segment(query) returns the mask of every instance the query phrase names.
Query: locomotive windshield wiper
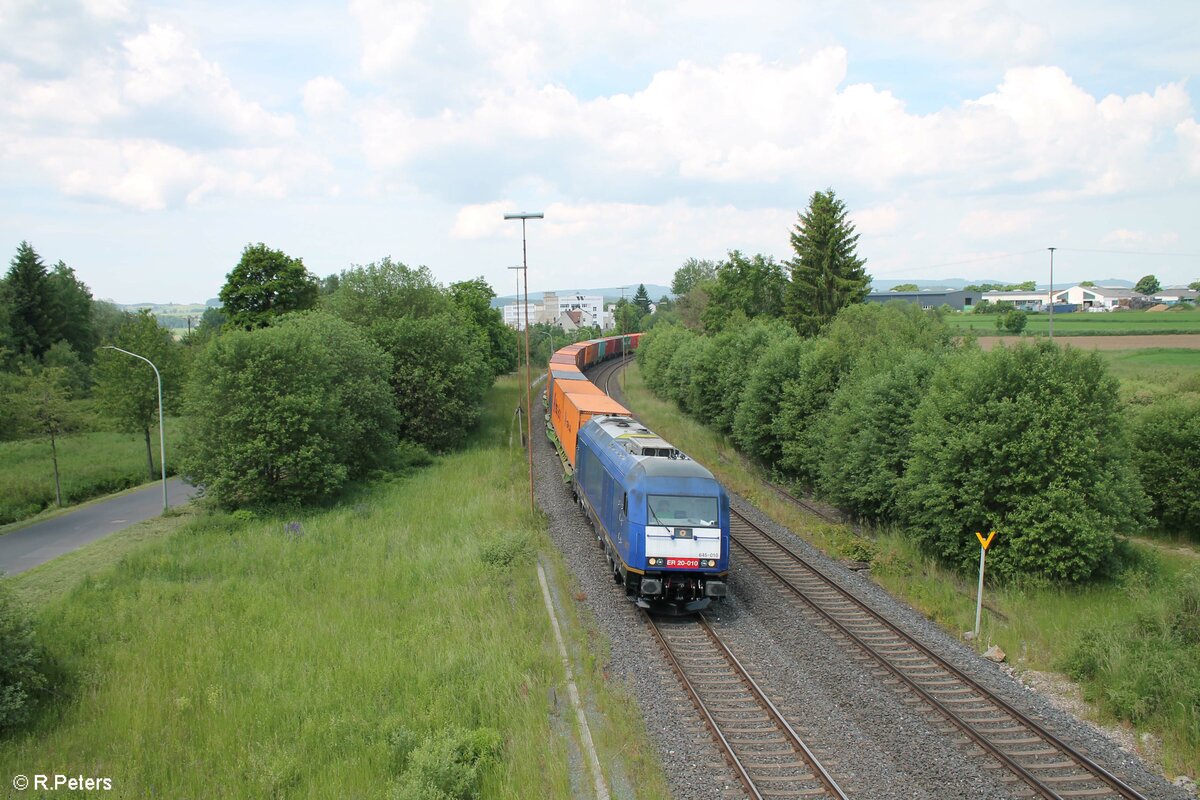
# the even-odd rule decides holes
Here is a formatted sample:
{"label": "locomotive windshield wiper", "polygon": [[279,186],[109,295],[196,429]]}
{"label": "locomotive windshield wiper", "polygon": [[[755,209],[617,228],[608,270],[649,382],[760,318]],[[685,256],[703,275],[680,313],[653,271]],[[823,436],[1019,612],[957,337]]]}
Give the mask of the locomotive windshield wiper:
{"label": "locomotive windshield wiper", "polygon": [[659,526],[666,527],[671,527],[664,524],[658,516],[653,507],[653,504],[648,502],[647,505],[648,509],[656,522],[657,522]]}

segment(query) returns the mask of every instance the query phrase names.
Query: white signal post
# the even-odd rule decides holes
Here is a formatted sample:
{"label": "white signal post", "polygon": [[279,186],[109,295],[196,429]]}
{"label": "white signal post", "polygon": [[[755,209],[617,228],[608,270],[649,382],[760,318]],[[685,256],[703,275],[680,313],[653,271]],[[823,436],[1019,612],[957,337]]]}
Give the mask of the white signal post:
{"label": "white signal post", "polygon": [[979,532],[975,533],[981,545],[981,550],[976,612],[975,617],[974,637],[977,642],[980,630],[982,602],[982,597],[984,581],[985,565],[985,558],[988,548],[996,535],[996,531],[992,530],[986,538]]}

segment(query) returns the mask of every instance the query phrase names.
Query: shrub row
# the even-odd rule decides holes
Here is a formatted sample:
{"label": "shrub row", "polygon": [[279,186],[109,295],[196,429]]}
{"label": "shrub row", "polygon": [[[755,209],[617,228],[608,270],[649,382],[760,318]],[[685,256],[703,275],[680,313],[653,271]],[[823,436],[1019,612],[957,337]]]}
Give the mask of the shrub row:
{"label": "shrub row", "polygon": [[[1069,582],[1085,581],[1114,561],[1117,533],[1133,531],[1142,524],[1149,505],[1139,483],[1114,380],[1097,355],[1044,343],[982,352],[972,345],[958,345],[940,317],[905,303],[856,305],[846,308],[820,337],[803,340],[775,322],[744,323],[709,338],[676,326],[659,326],[645,336],[638,357],[651,390],[733,438],[748,453],[787,478],[805,484],[858,517],[897,524],[942,561],[968,571],[978,558],[975,531],[999,530],[1000,539],[989,555],[989,570],[1002,577],[1031,576]],[[1177,418],[1154,417],[1156,426],[1179,429]]]}

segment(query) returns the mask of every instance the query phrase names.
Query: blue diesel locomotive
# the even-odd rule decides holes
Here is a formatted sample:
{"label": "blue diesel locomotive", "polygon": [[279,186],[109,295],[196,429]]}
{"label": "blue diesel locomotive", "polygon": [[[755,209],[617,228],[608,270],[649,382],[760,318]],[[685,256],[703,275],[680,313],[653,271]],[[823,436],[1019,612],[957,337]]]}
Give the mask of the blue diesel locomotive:
{"label": "blue diesel locomotive", "polygon": [[730,540],[730,512],[728,494],[711,473],[628,416],[595,416],[579,430],[572,489],[591,520],[602,543],[614,577],[639,606],[682,613],[702,610],[726,595]]}

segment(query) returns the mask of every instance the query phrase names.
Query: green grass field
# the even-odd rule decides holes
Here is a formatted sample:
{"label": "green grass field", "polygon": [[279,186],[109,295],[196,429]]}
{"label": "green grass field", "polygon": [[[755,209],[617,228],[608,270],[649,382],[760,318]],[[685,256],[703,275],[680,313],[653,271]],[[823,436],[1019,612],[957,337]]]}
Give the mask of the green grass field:
{"label": "green grass field", "polygon": [[[140,435],[109,432],[71,433],[58,439],[57,446],[64,505],[69,505],[141,484],[149,481],[144,438]],[[26,519],[55,506],[54,475],[49,438],[0,442],[0,525]],[[168,418],[166,425],[168,474],[174,474],[172,454],[178,441],[179,423]],[[159,447],[157,428],[151,431],[156,472],[159,467]]]}
{"label": "green grass field", "polygon": [[[1200,310],[1151,312],[1145,311],[1120,311],[1104,313],[1077,312],[1066,314],[1055,314],[1053,323],[1056,336],[1161,334],[1181,334],[1200,333]],[[996,315],[972,314],[946,314],[945,320],[950,326],[964,330],[973,330],[980,336],[1002,335],[1006,333],[995,328]],[[1025,332],[1031,334],[1047,334],[1049,329],[1049,314],[1029,314]]]}
{"label": "green grass field", "polygon": [[[517,382],[509,377],[493,393],[486,418],[468,448],[409,476],[363,489],[331,509],[245,521],[228,514],[188,512],[146,523],[155,529],[123,547],[102,539],[107,565],[67,557],[12,579],[16,591],[36,606],[37,631],[61,676],[55,696],[28,729],[0,742],[0,774],[6,776],[38,770],[111,777],[116,797],[367,798],[422,796],[404,793],[447,731],[488,729],[500,744],[495,760],[482,766],[480,797],[571,797],[581,777],[570,769],[573,720],[536,573],[535,554],[542,549],[552,577],[566,574],[545,532],[544,518],[530,514],[522,449],[509,445],[508,430]],[[589,722],[611,785],[638,788],[622,796],[667,797],[665,783],[635,705],[603,677],[607,646],[577,618],[571,586],[560,578],[555,585],[570,645],[577,651],[576,677],[592,711]]]}
{"label": "green grass field", "polygon": [[[1170,774],[1200,775],[1200,558],[1172,552],[1157,542],[1133,543],[1140,565],[1117,582],[1074,589],[1040,586],[988,588],[985,601],[1008,619],[985,613],[980,648],[998,643],[1018,668],[1060,672],[1078,664],[1081,652],[1096,653],[1096,673],[1082,684],[1085,695],[1096,704],[1100,719],[1132,722],[1164,739],[1163,761]],[[872,578],[956,635],[973,628],[975,587],[972,578],[951,573],[920,552],[910,540],[891,530],[873,531],[870,539],[857,538],[849,526],[828,523],[786,502],[764,484],[764,472],[738,453],[733,442],[678,411],[677,407],[650,394],[634,364],[625,378],[628,404],[648,426],[712,470],[725,485],[835,557],[872,560]],[[1102,354],[1122,362],[1131,375],[1140,370],[1179,369],[1176,351],[1139,351]],[[1181,635],[1177,629],[1181,618],[1186,627]]]}
{"label": "green grass field", "polygon": [[1096,351],[1107,364],[1111,373],[1120,380],[1122,398],[1128,402],[1143,403],[1163,396],[1200,393],[1200,349],[1153,348],[1137,350]]}

